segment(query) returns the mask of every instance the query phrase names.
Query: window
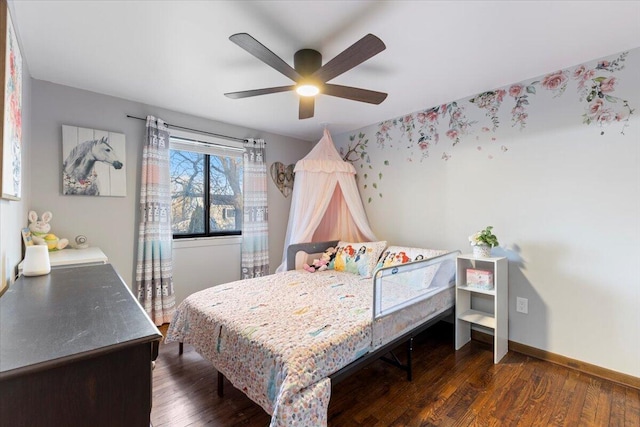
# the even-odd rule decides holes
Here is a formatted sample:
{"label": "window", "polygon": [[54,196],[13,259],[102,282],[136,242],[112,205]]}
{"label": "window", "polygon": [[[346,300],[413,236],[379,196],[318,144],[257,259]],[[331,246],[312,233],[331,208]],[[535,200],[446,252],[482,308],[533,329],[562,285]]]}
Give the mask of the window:
{"label": "window", "polygon": [[243,171],[243,152],[242,145],[238,143],[233,145],[211,138],[176,131],[172,131],[170,141],[171,205],[173,238],[240,235],[242,231],[243,207],[242,183]]}

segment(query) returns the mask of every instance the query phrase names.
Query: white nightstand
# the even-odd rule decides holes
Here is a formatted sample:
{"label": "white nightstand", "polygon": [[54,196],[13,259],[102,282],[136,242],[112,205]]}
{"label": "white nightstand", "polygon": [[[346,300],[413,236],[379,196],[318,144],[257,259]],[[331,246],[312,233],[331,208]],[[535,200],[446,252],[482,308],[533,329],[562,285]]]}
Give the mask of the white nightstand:
{"label": "white nightstand", "polygon": [[[477,324],[494,330],[494,363],[498,363],[508,351],[508,260],[504,257],[477,258],[472,255],[459,255],[456,261],[456,316],[455,320],[456,328],[456,351],[471,340],[471,324]],[[468,268],[490,271],[493,275],[493,289],[482,289],[477,287],[467,286],[467,272]],[[475,295],[479,296],[484,295],[490,297],[493,301],[493,313],[485,312],[472,308],[472,298]]]}
{"label": "white nightstand", "polygon": [[[95,265],[108,263],[108,257],[97,247],[91,247],[83,249],[65,249],[58,251],[49,252],[50,263],[52,269],[76,266],[81,265]],[[18,273],[20,277],[22,273],[23,261],[18,264]]]}

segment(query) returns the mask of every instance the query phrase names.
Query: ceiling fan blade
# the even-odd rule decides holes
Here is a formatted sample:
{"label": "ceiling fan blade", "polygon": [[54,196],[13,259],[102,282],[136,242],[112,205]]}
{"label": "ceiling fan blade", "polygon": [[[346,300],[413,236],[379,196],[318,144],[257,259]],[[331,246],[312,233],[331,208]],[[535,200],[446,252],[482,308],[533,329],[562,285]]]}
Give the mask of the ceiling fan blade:
{"label": "ceiling fan blade", "polygon": [[369,90],[346,86],[329,84],[325,84],[322,93],[332,96],[363,102],[374,104],[379,104],[385,100],[387,96],[387,93],[380,92]]}
{"label": "ceiling fan blade", "polygon": [[292,80],[297,82],[301,77],[298,72],[278,56],[247,33],[238,33],[229,37],[230,40],[254,56],[291,79]]}
{"label": "ceiling fan blade", "polygon": [[299,119],[305,119],[314,117],[314,112],[315,98],[311,96],[307,97],[308,96],[300,96],[299,109]]}
{"label": "ceiling fan blade", "polygon": [[297,87],[294,85],[290,85],[288,86],[284,86],[267,88],[251,90],[242,91],[226,93],[224,95],[228,97],[233,99],[237,99],[256,96],[269,94],[282,92],[287,91],[293,90]]}
{"label": "ceiling fan blade", "polygon": [[326,82],[364,62],[379,53],[386,49],[385,44],[379,38],[372,34],[368,34],[339,54],[314,73],[313,76],[322,82]]}

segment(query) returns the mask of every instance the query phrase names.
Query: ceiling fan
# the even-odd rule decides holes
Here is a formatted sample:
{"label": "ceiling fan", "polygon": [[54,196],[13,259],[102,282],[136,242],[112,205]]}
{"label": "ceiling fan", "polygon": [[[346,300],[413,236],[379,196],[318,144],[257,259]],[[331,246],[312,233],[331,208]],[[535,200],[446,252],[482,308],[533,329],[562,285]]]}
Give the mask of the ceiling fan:
{"label": "ceiling fan", "polygon": [[314,117],[315,95],[320,93],[341,98],[374,104],[380,104],[387,97],[386,93],[353,87],[331,84],[327,82],[364,62],[384,50],[386,46],[379,38],[372,34],[367,35],[339,54],[326,64],[322,65],[322,56],[318,51],[311,49],[304,49],[297,51],[294,55],[294,64],[293,68],[283,60],[247,33],[240,33],[230,36],[230,40],[254,56],[294,81],[294,85],[267,88],[225,93],[227,97],[236,99],[294,90],[300,95],[299,110],[299,120]]}

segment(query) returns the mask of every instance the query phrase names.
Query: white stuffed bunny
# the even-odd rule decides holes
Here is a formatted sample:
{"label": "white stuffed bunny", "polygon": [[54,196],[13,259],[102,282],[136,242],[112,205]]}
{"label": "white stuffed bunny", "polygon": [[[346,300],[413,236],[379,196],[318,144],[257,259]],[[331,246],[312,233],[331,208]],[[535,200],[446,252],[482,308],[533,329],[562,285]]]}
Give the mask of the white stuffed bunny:
{"label": "white stuffed bunny", "polygon": [[59,239],[55,234],[51,234],[50,231],[51,227],[49,223],[52,218],[52,212],[47,211],[42,214],[42,219],[38,221],[38,214],[34,211],[29,211],[28,218],[30,223],[29,226],[33,242],[37,245],[47,245],[49,250],[52,251],[64,249],[69,244],[68,239]]}

